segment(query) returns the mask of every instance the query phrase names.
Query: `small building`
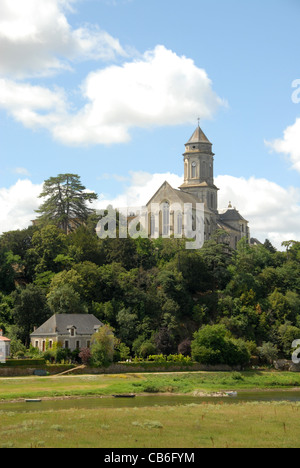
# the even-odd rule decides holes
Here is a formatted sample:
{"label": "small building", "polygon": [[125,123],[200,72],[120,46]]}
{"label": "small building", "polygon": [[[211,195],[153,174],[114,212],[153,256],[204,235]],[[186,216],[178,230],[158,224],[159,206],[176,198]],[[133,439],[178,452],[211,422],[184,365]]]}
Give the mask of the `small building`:
{"label": "small building", "polygon": [[10,356],[10,346],[11,340],[3,336],[3,331],[4,330],[0,329],[0,363],[5,363],[6,359]]}
{"label": "small building", "polygon": [[62,347],[73,351],[77,349],[88,348],[90,347],[92,337],[99,329],[103,325],[93,314],[55,314],[42,325],[30,334],[32,346],[43,352],[48,348],[52,350],[54,343],[59,343]]}

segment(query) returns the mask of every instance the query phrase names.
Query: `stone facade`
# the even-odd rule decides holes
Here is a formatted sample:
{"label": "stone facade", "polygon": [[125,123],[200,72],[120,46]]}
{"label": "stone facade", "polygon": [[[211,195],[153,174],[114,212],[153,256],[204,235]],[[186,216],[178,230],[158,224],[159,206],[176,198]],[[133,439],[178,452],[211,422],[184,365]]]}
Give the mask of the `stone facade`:
{"label": "stone facade", "polygon": [[[159,189],[147,203],[148,215],[148,233],[150,237],[166,236],[180,237],[183,233],[183,219],[184,207],[187,203],[193,206],[192,211],[196,213],[196,206],[201,203],[204,207],[203,219],[204,223],[204,240],[208,240],[217,229],[225,231],[228,244],[235,249],[239,240],[245,237],[250,243],[250,235],[248,221],[242,217],[238,211],[229,204],[228,209],[223,213],[218,212],[218,189],[214,183],[214,154],[212,150],[212,145],[199,126],[185,145],[185,151],[183,155],[184,169],[184,183],[177,189],[172,188],[166,180]],[[158,207],[154,213],[153,206]]]}

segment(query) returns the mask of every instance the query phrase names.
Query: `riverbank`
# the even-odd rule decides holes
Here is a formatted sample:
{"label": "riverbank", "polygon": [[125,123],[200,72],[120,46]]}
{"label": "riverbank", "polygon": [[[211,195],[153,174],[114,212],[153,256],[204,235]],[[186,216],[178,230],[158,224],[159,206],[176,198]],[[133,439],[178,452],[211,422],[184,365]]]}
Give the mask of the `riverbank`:
{"label": "riverbank", "polygon": [[23,399],[83,397],[94,396],[107,396],[117,394],[134,394],[138,395],[154,394],[211,395],[224,393],[230,391],[243,391],[274,389],[289,389],[300,388],[300,374],[292,374],[288,372],[266,371],[246,371],[244,372],[200,372],[145,374],[137,373],[138,374],[95,375],[55,376],[40,377],[36,376],[24,377],[8,377],[0,379],[0,401],[14,401]]}

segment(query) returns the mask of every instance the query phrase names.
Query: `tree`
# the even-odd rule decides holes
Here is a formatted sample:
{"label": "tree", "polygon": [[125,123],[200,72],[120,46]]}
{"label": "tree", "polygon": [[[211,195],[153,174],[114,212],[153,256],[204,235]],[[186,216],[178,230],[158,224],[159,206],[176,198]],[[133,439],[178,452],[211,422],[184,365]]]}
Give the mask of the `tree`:
{"label": "tree", "polygon": [[38,219],[42,223],[52,223],[60,228],[67,234],[85,222],[94,211],[87,207],[86,203],[97,199],[96,193],[87,193],[85,187],[81,184],[79,176],[74,174],[61,174],[56,177],[51,177],[44,182],[43,191],[39,197],[46,199],[36,212],[41,214]]}
{"label": "tree", "polygon": [[85,305],[81,301],[80,294],[75,291],[71,285],[67,284],[64,284],[59,287],[50,291],[47,297],[47,302],[49,307],[53,314],[78,314],[87,312]]}
{"label": "tree", "polygon": [[93,335],[91,341],[92,343],[91,348],[91,352],[93,364],[100,367],[103,366],[109,366],[113,361],[116,347],[118,346],[119,342],[116,338],[113,333],[113,329],[108,325],[104,325],[99,328],[98,332]]}
{"label": "tree", "polygon": [[10,251],[5,251],[1,249],[0,252],[0,291],[5,292],[3,293],[8,293],[12,292],[15,288],[15,284],[14,280],[15,278],[15,274],[14,265],[18,265],[20,261],[20,257],[15,255]]}
{"label": "tree", "polygon": [[278,358],[278,350],[277,346],[270,342],[263,342],[262,346],[257,348],[258,353],[261,360],[269,364],[273,364],[271,363]]}
{"label": "tree", "polygon": [[59,229],[55,226],[49,225],[35,232],[32,238],[31,247],[26,253],[25,259],[28,270],[32,277],[37,274],[44,273],[48,271],[57,272],[61,270],[59,262],[55,261],[59,255],[67,254],[66,235]]}
{"label": "tree", "polygon": [[234,365],[244,365],[248,363],[250,359],[250,353],[247,348],[246,343],[241,340],[237,340],[233,339],[224,325],[219,324],[217,325],[207,325],[203,327],[197,332],[194,335],[194,339],[191,344],[193,359],[202,364],[211,365],[221,364]]}
{"label": "tree", "polygon": [[35,326],[39,326],[49,318],[50,312],[46,303],[46,298],[42,291],[37,286],[30,284],[23,289],[18,289],[13,293],[14,305],[12,313],[14,322],[18,327],[18,336],[25,344],[27,347],[29,344],[29,334],[33,331]]}

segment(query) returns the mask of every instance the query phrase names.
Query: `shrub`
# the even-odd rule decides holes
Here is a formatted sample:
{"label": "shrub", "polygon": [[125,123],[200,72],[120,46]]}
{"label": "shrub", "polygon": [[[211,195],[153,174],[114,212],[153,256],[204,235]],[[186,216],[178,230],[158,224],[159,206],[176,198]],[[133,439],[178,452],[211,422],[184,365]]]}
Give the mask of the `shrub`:
{"label": "shrub", "polygon": [[278,350],[277,346],[270,342],[264,342],[262,346],[257,348],[258,354],[260,358],[264,363],[271,364],[278,358]]}
{"label": "shrub", "polygon": [[245,342],[242,340],[236,340],[231,337],[224,325],[206,325],[194,334],[194,339],[191,344],[192,352],[192,356],[194,360],[202,364],[209,365],[216,365],[220,364],[233,365],[244,365],[250,362],[250,353]]}
{"label": "shrub", "polygon": [[191,340],[187,339],[184,340],[184,341],[179,344],[178,349],[178,353],[183,355],[186,356],[190,356],[191,354]]}
{"label": "shrub", "polygon": [[90,363],[91,359],[91,350],[88,348],[82,348],[78,356],[81,360],[82,363],[86,365]]}

